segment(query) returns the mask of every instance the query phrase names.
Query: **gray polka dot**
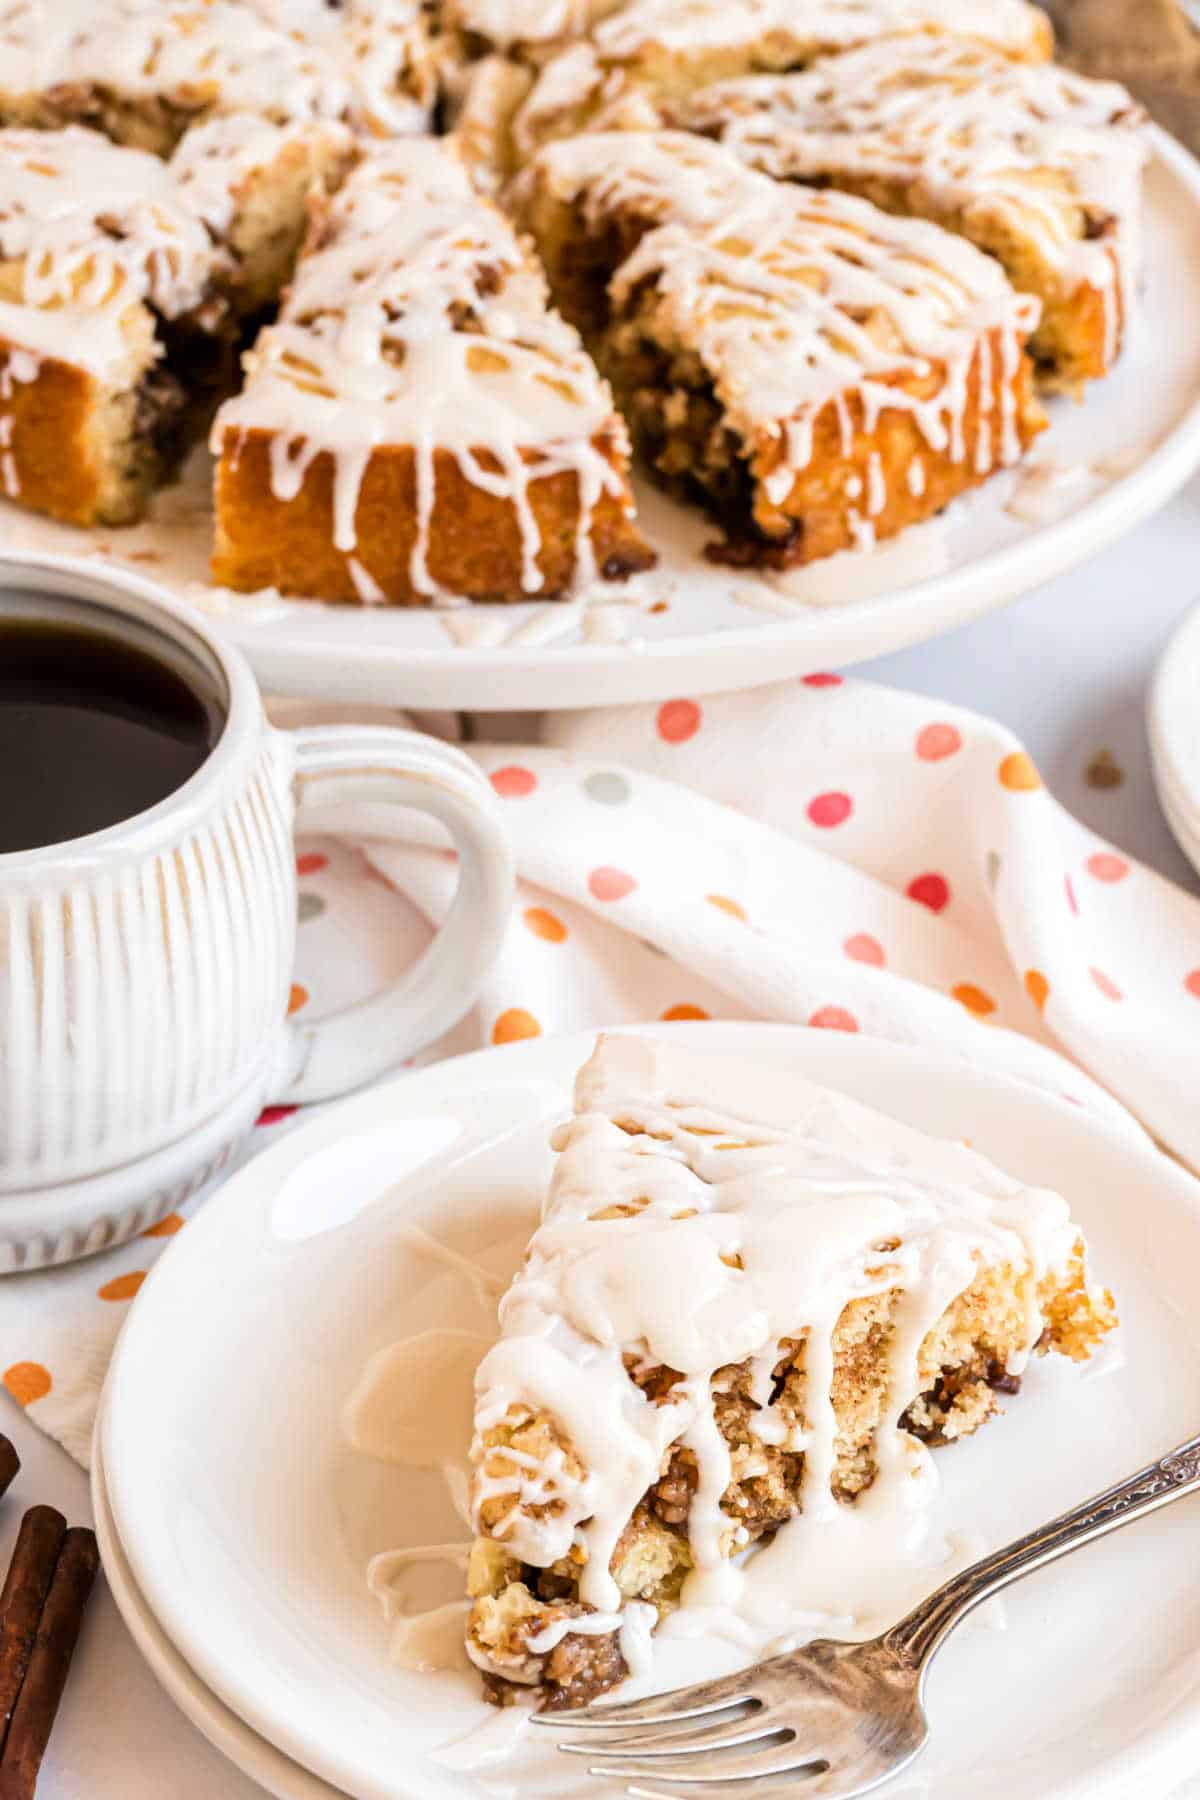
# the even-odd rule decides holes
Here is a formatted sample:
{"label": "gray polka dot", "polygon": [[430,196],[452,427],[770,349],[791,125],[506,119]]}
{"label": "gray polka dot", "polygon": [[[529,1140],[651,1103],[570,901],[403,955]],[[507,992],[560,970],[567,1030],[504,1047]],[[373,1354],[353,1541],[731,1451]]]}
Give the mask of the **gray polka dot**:
{"label": "gray polka dot", "polygon": [[326,901],[319,895],[313,892],[300,892],[298,899],[298,920],[300,925],[320,917],[326,909]]}
{"label": "gray polka dot", "polygon": [[586,777],[583,783],[584,791],[593,801],[608,805],[619,805],[628,802],[631,797],[631,787],[625,777],[615,772],[608,771],[593,773]]}
{"label": "gray polka dot", "polygon": [[987,853],[986,864],[986,870],[989,888],[995,889],[1001,870],[1002,865],[1001,858],[998,852],[992,850]]}

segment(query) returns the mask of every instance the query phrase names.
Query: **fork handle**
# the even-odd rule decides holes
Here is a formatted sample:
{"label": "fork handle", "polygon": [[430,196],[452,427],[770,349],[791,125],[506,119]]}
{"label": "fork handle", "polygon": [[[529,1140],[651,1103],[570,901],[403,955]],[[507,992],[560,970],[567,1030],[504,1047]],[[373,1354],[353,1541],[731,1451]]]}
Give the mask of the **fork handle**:
{"label": "fork handle", "polygon": [[970,1610],[1017,1579],[1063,1555],[1200,1488],[1200,1435],[1188,1440],[1133,1475],[960,1571],[883,1636],[881,1643],[918,1669],[926,1666],[947,1635]]}

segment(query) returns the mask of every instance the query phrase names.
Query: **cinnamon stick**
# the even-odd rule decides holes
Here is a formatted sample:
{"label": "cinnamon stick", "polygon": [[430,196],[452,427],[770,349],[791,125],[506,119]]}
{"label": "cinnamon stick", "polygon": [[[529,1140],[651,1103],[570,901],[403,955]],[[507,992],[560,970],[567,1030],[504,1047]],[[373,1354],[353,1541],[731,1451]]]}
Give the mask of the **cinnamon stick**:
{"label": "cinnamon stick", "polygon": [[4,1742],[37,1638],[38,1628],[66,1530],[66,1520],[56,1509],[38,1505],[25,1513],[0,1597],[0,1747]]}
{"label": "cinnamon stick", "polygon": [[74,1528],[65,1533],[37,1632],[33,1650],[0,1756],[0,1800],[33,1800],[38,1774],[65,1685],[86,1607],[100,1562],[95,1534],[87,1528]]}
{"label": "cinnamon stick", "polygon": [[7,1437],[0,1435],[0,1498],[6,1493],[20,1469],[20,1459],[13,1445]]}

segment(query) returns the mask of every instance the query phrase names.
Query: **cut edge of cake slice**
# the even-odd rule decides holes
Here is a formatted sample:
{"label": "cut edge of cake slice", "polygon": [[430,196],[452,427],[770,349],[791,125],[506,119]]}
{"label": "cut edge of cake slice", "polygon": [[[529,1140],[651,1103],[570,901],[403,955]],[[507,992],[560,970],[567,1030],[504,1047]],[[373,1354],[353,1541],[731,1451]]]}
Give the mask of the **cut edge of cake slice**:
{"label": "cut edge of cake slice", "polygon": [[710,557],[739,566],[784,570],[845,549],[863,548],[936,514],[953,498],[1018,460],[1047,421],[1034,395],[1026,344],[1038,316],[1038,301],[1015,292],[995,260],[930,222],[891,215],[854,196],[772,181],[709,140],[679,131],[586,135],[546,146],[512,186],[511,205],[537,244],[559,307],[580,328],[616,392],[641,460],[672,492],[702,504],[724,533]]}
{"label": "cut edge of cake slice", "polygon": [[232,262],[227,291],[238,315],[252,315],[276,304],[290,279],[308,226],[311,206],[338,189],[361,153],[359,141],[347,126],[334,121],[302,121],[280,124],[251,113],[220,114],[188,130],[168,163],[182,202],[201,219]]}

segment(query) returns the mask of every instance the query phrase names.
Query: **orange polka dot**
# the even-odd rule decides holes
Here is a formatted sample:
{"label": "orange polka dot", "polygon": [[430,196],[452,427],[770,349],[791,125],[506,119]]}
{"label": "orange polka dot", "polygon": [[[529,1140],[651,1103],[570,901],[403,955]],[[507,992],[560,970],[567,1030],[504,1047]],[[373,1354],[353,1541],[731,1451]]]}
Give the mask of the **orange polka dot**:
{"label": "orange polka dot", "polygon": [[136,1296],[146,1277],[146,1271],[133,1271],[117,1277],[102,1286],[97,1292],[97,1297],[103,1300],[113,1302],[129,1300]]}
{"label": "orange polka dot", "polygon": [[328,865],[328,856],[318,852],[311,852],[298,855],[296,859],[296,868],[299,876],[309,876],[324,870]]}
{"label": "orange polka dot", "polygon": [[541,1027],[537,1019],[527,1010],[520,1008],[510,1008],[500,1015],[495,1022],[492,1032],[492,1042],[496,1045],[541,1036]]}
{"label": "orange polka dot", "polygon": [[735,918],[745,922],[748,916],[740,903],[726,896],[715,894],[708,894],[705,898],[709,904]]}
{"label": "orange polka dot", "polygon": [[293,983],[290,988],[287,1011],[290,1016],[305,1006],[310,998],[308,991],[299,983]]}
{"label": "orange polka dot", "polygon": [[1040,1012],[1044,1010],[1050,991],[1049,983],[1045,975],[1037,969],[1028,969],[1024,976],[1024,985],[1026,992]]}
{"label": "orange polka dot", "polygon": [[852,960],[878,967],[884,966],[886,959],[882,945],[872,935],[865,933],[856,933],[847,939],[843,946],[844,954]]}
{"label": "orange polka dot", "polygon": [[1094,854],[1087,859],[1086,868],[1095,879],[1108,884],[1118,883],[1130,873],[1130,865],[1121,857],[1113,853],[1104,852]]}
{"label": "orange polka dot", "polygon": [[810,1017],[808,1022],[810,1027],[837,1030],[854,1033],[859,1030],[858,1021],[846,1009],[833,1005],[827,1005],[815,1011]]}
{"label": "orange polka dot", "polygon": [[987,992],[972,983],[959,983],[952,990],[952,996],[969,1011],[979,1017],[985,1017],[996,1011],[997,1003]]}
{"label": "orange polka dot", "polygon": [[504,798],[523,798],[534,792],[537,786],[537,778],[531,770],[515,765],[508,765],[493,771],[490,777],[491,784],[498,795]]}
{"label": "orange polka dot", "polygon": [[668,1008],[660,1016],[663,1022],[690,1020],[708,1021],[711,1015],[702,1008],[691,1003],[679,1003]]}
{"label": "orange polka dot", "polygon": [[1011,791],[1018,792],[1038,790],[1042,785],[1040,775],[1031,758],[1023,751],[1016,751],[1006,756],[999,765],[998,778],[1002,786]]}
{"label": "orange polka dot", "polygon": [[12,1365],[4,1372],[3,1383],[10,1395],[21,1405],[26,1407],[47,1396],[52,1390],[52,1379],[47,1369],[38,1362],[24,1361]]}
{"label": "orange polka dot", "polygon": [[625,871],[605,866],[592,870],[588,878],[588,889],[594,899],[606,902],[618,901],[634,891],[638,885],[635,879]]}
{"label": "orange polka dot", "polygon": [[169,1213],[168,1215],[144,1231],[141,1235],[147,1238],[166,1238],[174,1235],[182,1229],[184,1221],[177,1213]]}
{"label": "orange polka dot", "polygon": [[1194,997],[1200,998],[1200,969],[1195,969],[1185,977],[1184,984],[1186,991]]}
{"label": "orange polka dot", "polygon": [[567,927],[555,914],[544,908],[532,907],[526,910],[523,916],[526,927],[536,936],[548,942],[560,943],[568,937]]}
{"label": "orange polka dot", "polygon": [[1121,1001],[1124,997],[1122,991],[1115,981],[1100,969],[1093,967],[1089,970],[1092,981],[1100,993],[1105,997],[1113,1001]]}
{"label": "orange polka dot", "polygon": [[661,738],[668,743],[679,743],[687,741],[699,730],[702,720],[701,708],[696,702],[686,699],[675,699],[661,706],[657,715],[657,729]]}
{"label": "orange polka dot", "polygon": [[954,754],[962,748],[962,737],[957,728],[943,721],[925,726],[918,734],[915,745],[916,754],[919,759],[929,761],[939,761]]}

